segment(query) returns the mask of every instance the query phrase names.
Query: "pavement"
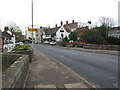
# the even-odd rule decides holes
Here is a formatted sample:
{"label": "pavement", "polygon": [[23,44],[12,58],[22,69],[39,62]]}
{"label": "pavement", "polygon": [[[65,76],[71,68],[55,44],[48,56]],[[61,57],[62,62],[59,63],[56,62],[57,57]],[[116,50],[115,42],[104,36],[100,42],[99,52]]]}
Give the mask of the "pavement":
{"label": "pavement", "polygon": [[29,68],[30,72],[28,78],[26,82],[26,88],[35,88],[33,89],[40,88],[54,88],[56,90],[59,88],[66,88],[64,89],[69,90],[71,88],[91,88],[95,87],[85,80],[70,69],[58,61],[54,58],[45,54],[39,50],[35,48],[34,51],[34,59],[31,63]]}

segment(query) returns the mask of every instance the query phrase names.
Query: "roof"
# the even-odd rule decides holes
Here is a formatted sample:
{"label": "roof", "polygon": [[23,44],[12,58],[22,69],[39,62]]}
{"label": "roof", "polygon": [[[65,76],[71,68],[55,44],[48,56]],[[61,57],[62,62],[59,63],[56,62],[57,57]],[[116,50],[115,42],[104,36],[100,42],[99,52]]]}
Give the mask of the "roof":
{"label": "roof", "polygon": [[109,29],[111,30],[120,30],[120,27],[113,27],[111,28]]}
{"label": "roof", "polygon": [[57,32],[60,27],[56,27],[58,28],[54,28],[48,29],[49,28],[45,29],[44,28],[45,34],[52,34]]}
{"label": "roof", "polygon": [[77,32],[82,32],[86,30],[89,30],[88,27],[81,27],[83,28],[78,28],[74,31]]}
{"label": "roof", "polygon": [[2,34],[2,38],[4,39],[7,38],[5,39],[9,39],[13,36],[11,35],[6,31],[3,31]]}
{"label": "roof", "polygon": [[77,22],[73,23],[65,24],[64,27],[67,31],[68,32],[72,30],[72,29],[76,29],[77,27]]}

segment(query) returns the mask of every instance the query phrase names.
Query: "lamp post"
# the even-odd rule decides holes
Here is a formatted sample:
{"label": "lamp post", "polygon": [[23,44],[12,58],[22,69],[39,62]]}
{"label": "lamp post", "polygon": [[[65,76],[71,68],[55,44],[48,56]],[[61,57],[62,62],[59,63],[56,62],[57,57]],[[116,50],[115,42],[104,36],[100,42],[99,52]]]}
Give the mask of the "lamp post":
{"label": "lamp post", "polygon": [[[32,30],[33,28],[33,0],[32,1]],[[33,30],[32,33],[32,48],[34,48],[33,45]]]}

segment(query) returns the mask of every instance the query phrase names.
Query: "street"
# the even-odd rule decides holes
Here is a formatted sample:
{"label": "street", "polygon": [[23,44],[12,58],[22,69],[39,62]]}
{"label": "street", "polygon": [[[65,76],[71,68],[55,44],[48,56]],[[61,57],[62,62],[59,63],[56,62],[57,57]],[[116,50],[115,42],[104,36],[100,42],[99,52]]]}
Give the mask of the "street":
{"label": "street", "polygon": [[87,52],[74,50],[66,49],[53,46],[45,45],[34,44],[34,48],[36,48],[36,49],[41,51],[50,56],[51,56],[68,67],[83,78],[98,88],[118,88],[118,56],[104,54],[96,53]]}

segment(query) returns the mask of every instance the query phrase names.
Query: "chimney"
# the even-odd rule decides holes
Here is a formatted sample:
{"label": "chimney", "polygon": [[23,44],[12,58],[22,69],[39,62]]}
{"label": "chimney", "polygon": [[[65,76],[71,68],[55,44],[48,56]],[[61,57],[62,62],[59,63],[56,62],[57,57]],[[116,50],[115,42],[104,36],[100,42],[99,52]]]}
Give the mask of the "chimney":
{"label": "chimney", "polygon": [[57,29],[57,24],[55,26]]}
{"label": "chimney", "polygon": [[68,21],[66,21],[66,25],[68,25]]}
{"label": "chimney", "polygon": [[40,26],[40,29],[42,29],[42,26]]}
{"label": "chimney", "polygon": [[88,21],[88,24],[91,24],[91,21]]}
{"label": "chimney", "polygon": [[61,25],[62,27],[63,23],[61,20]]}
{"label": "chimney", "polygon": [[74,20],[72,20],[72,23],[74,23]]}
{"label": "chimney", "polygon": [[50,26],[49,25],[48,30],[50,30]]}
{"label": "chimney", "polygon": [[5,26],[4,31],[5,31],[9,30],[8,26]]}

